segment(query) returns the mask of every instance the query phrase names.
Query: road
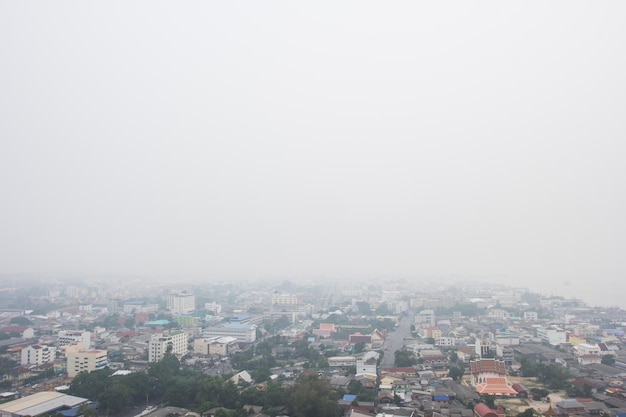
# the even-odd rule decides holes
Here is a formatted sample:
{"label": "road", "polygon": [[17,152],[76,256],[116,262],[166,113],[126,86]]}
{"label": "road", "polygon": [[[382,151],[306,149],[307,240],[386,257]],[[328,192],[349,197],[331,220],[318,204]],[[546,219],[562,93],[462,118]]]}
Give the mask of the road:
{"label": "road", "polygon": [[382,367],[393,367],[395,358],[394,352],[401,349],[405,343],[405,339],[411,336],[411,325],[413,322],[413,316],[409,315],[402,318],[397,328],[393,331],[388,333],[384,345],[384,357],[381,364]]}

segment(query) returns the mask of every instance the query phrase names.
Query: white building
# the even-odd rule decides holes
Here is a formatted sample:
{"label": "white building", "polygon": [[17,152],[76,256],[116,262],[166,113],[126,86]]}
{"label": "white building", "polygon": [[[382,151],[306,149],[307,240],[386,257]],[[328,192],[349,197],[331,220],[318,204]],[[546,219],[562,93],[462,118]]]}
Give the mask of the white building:
{"label": "white building", "polygon": [[232,337],[216,337],[212,338],[203,338],[194,340],[193,349],[194,347],[194,353],[199,354],[219,356],[221,357],[228,356],[238,350],[238,343],[236,338]]}
{"label": "white building", "polygon": [[287,305],[294,306],[299,304],[299,298],[297,295],[287,294],[275,293],[273,294],[272,295],[272,305]]}
{"label": "white building", "polygon": [[42,365],[54,361],[56,349],[45,345],[32,345],[26,347],[22,349],[21,354],[21,365]]}
{"label": "white building", "polygon": [[334,357],[330,357],[328,358],[328,362],[330,367],[345,367],[356,366],[356,358],[353,356],[336,356]]}
{"label": "white building", "polygon": [[438,343],[436,343],[437,346],[444,347],[448,347],[455,346],[456,344],[456,337],[452,336],[441,336],[439,339]]}
{"label": "white building", "polygon": [[156,313],[159,307],[158,304],[150,303],[152,304],[146,303],[143,301],[128,301],[123,304],[122,310],[124,314],[148,313]]}
{"label": "white building", "polygon": [[567,333],[565,330],[558,328],[553,328],[537,327],[537,337],[541,339],[544,342],[554,346],[567,342]]}
{"label": "white building", "polygon": [[80,348],[84,350],[90,350],[91,346],[91,334],[89,331],[73,330],[60,330],[58,333],[58,338],[57,343],[59,347],[62,347],[72,345],[79,345]]}
{"label": "white building", "polygon": [[417,325],[436,326],[436,318],[434,310],[430,309],[425,310],[421,310],[418,314],[414,316],[414,323],[417,327]]}
{"label": "white building", "polygon": [[537,321],[538,319],[538,313],[535,311],[525,311],[523,314],[523,319],[526,321]]}
{"label": "white building", "polygon": [[373,351],[369,351],[360,359],[356,359],[356,375],[367,374],[373,375],[377,375],[377,363],[379,356],[378,352]]}
{"label": "white building", "polygon": [[72,378],[81,372],[91,372],[97,370],[103,369],[108,365],[107,352],[106,350],[86,350],[80,349],[76,346],[69,346],[66,350],[66,360],[68,377]]}
{"label": "white building", "polygon": [[222,305],[214,302],[210,302],[212,303],[205,303],[204,308],[207,311],[209,311],[215,314],[215,315],[219,315],[221,313],[222,309]]}
{"label": "white building", "polygon": [[593,344],[582,343],[575,346],[574,347],[575,350],[577,354],[577,356],[588,355],[600,355],[600,349],[598,345],[596,344],[591,345]]}
{"label": "white building", "polygon": [[222,337],[227,336],[236,338],[239,342],[250,343],[256,341],[256,335],[257,325],[251,324],[230,323],[222,326],[211,327],[205,330],[203,336],[206,337]]}
{"label": "white building", "polygon": [[178,331],[167,334],[154,334],[149,341],[148,354],[148,363],[157,362],[161,360],[168,351],[172,354],[180,357],[186,354],[188,350],[188,337],[186,333],[181,331]]}
{"label": "white building", "polygon": [[167,297],[167,309],[174,314],[184,315],[193,313],[195,310],[195,296],[189,293],[183,292],[184,293],[172,294]]}
{"label": "white building", "polygon": [[487,315],[490,318],[494,319],[505,320],[510,318],[510,314],[508,311],[501,309],[490,309]]}

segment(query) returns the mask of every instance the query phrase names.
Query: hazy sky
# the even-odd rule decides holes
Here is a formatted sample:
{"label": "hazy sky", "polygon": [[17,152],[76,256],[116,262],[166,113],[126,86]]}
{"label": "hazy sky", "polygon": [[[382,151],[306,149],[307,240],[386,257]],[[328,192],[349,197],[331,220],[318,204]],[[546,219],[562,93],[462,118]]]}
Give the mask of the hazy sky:
{"label": "hazy sky", "polygon": [[389,277],[462,276],[485,277],[550,292],[582,296],[593,303],[626,304],[626,184],[626,2],[616,1],[423,2],[315,1],[308,2],[78,1],[14,1],[0,1],[0,273],[237,277]]}

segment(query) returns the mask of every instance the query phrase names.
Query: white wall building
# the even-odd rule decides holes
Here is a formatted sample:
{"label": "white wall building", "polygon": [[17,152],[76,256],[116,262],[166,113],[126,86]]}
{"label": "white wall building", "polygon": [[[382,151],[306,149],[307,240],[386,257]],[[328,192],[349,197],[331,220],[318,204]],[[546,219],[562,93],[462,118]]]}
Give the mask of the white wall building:
{"label": "white wall building", "polygon": [[523,319],[526,321],[537,321],[538,319],[538,313],[535,311],[525,311],[523,314]]}
{"label": "white wall building", "polygon": [[417,327],[417,325],[436,326],[436,318],[434,310],[430,309],[425,310],[421,310],[418,314],[414,316],[414,323]]}
{"label": "white wall building", "polygon": [[195,296],[189,293],[183,292],[184,293],[172,294],[167,297],[167,309],[174,314],[182,315],[194,313],[195,309]]}
{"label": "white wall building", "polygon": [[42,365],[54,361],[55,356],[56,348],[45,345],[32,345],[26,347],[22,349],[21,354],[21,365]]}
{"label": "white wall building", "polygon": [[211,327],[205,330],[203,336],[206,337],[215,337],[217,336],[222,337],[227,336],[236,338],[239,342],[250,343],[254,342],[256,339],[256,332],[257,326],[253,324],[248,324],[231,323],[221,326]]}
{"label": "white wall building", "polygon": [[68,377],[74,378],[79,372],[90,372],[104,368],[108,365],[107,352],[106,350],[86,350],[80,349],[76,346],[69,346],[66,350],[66,360]]}
{"label": "white wall building", "polygon": [[554,346],[567,342],[567,333],[565,330],[558,328],[553,328],[537,327],[537,337],[541,339],[544,342]]}
{"label": "white wall building", "polygon": [[188,336],[185,332],[179,331],[178,331],[167,334],[154,334],[149,341],[148,352],[148,363],[157,362],[161,360],[170,348],[170,353],[179,357],[185,355],[188,351]]}
{"label": "white wall building", "polygon": [[79,345],[80,348],[84,350],[90,350],[91,346],[91,334],[89,331],[73,330],[59,330],[58,335],[57,343],[59,347],[62,347],[72,345]]}
{"label": "white wall building", "polygon": [[367,374],[374,375],[378,375],[377,370],[377,363],[379,356],[378,352],[373,351],[369,351],[360,359],[356,359],[356,375]]}
{"label": "white wall building", "polygon": [[596,344],[592,345],[590,344],[585,343],[574,346],[574,348],[578,356],[587,355],[600,355],[600,349],[598,345]]}
{"label": "white wall building", "polygon": [[231,354],[239,350],[237,339],[233,337],[214,337],[212,338],[202,338],[194,340],[193,348],[195,354],[211,355],[223,357]]}
{"label": "white wall building", "polygon": [[272,305],[289,305],[294,306],[299,304],[299,298],[297,295],[287,294],[275,293],[273,294],[272,295]]}
{"label": "white wall building", "polygon": [[204,308],[207,311],[209,311],[215,314],[215,315],[219,315],[221,313],[222,309],[222,305],[214,302],[210,302],[212,303],[205,303]]}
{"label": "white wall building", "polygon": [[456,338],[453,336],[441,336],[436,344],[437,346],[444,347],[448,347],[455,346],[456,344]]}

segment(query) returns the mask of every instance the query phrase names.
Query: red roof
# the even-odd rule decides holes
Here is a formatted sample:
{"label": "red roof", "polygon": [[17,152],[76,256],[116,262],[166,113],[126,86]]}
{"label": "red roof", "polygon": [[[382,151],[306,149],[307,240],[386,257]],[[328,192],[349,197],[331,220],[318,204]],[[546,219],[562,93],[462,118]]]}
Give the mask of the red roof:
{"label": "red roof", "polygon": [[29,327],[18,326],[14,326],[8,325],[10,326],[5,326],[1,328],[0,327],[0,331],[5,332],[16,332],[20,333],[25,331]]}
{"label": "red roof", "polygon": [[470,370],[471,374],[475,375],[483,373],[494,373],[502,376],[506,376],[506,370],[504,362],[500,360],[492,359],[478,359],[480,360],[470,361]]}
{"label": "red roof", "polygon": [[477,385],[475,390],[480,394],[510,395],[517,395],[518,392],[507,384],[506,378],[485,378],[485,382]]}
{"label": "red roof", "polygon": [[479,415],[481,417],[497,417],[495,410],[493,410],[485,404],[481,403],[478,403],[474,408],[475,413]]}

